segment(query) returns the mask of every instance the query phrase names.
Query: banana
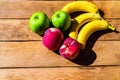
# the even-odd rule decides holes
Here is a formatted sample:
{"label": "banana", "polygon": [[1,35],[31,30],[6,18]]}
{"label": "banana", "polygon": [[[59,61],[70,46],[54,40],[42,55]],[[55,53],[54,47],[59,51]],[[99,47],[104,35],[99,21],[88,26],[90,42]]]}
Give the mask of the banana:
{"label": "banana", "polygon": [[74,17],[74,22],[71,23],[71,29],[70,27],[69,37],[74,38],[72,39],[76,39],[77,38],[78,32],[82,25],[84,25],[84,24],[93,20],[99,19],[103,18],[98,14],[94,13],[85,13],[83,14],[82,14],[78,16],[75,18]]}
{"label": "banana", "polygon": [[99,11],[96,5],[88,1],[74,1],[72,2],[71,2],[65,5],[62,9],[64,11],[68,13],[72,13],[78,11],[82,11],[86,12],[95,13],[99,12]]}
{"label": "banana", "polygon": [[86,44],[87,40],[92,33],[99,30],[104,30],[109,29],[113,31],[115,31],[115,27],[114,27],[109,24],[108,23],[108,22],[103,19],[99,20],[95,20],[90,22],[83,26],[83,27],[80,31],[78,35],[77,40],[81,45],[81,48],[84,49]]}

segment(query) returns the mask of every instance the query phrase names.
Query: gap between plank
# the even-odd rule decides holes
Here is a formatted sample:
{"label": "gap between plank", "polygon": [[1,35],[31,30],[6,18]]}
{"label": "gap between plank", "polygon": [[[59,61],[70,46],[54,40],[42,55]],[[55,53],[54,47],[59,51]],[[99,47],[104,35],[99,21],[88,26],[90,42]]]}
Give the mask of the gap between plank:
{"label": "gap between plank", "polygon": [[[10,19],[13,20],[11,19],[15,20],[14,19],[18,20],[16,19],[25,20],[29,20],[31,18],[1,18],[0,16],[0,20],[3,20],[1,19],[6,20]],[[105,18],[103,19],[114,20],[119,20],[120,18]]]}
{"label": "gap between plank", "polygon": [[[0,42],[39,42],[43,40],[41,40],[0,40]],[[100,41],[120,41],[120,40],[97,40]],[[91,41],[92,41],[92,40],[91,39]],[[94,41],[94,40],[93,39],[93,41]]]}
{"label": "gap between plank", "polygon": [[0,69],[21,69],[26,68],[24,69],[35,68],[90,68],[103,67],[120,67],[120,65],[94,65],[92,66],[40,66],[26,67],[0,67]]}
{"label": "gap between plank", "polygon": [[0,40],[0,42],[38,42],[43,40]]}

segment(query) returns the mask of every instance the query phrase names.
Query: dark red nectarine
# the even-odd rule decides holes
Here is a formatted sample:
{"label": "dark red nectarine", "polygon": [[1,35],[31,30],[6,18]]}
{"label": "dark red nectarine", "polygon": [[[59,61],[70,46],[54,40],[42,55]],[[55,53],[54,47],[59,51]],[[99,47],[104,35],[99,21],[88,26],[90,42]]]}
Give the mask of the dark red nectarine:
{"label": "dark red nectarine", "polygon": [[63,55],[63,57],[71,60],[76,58],[80,51],[80,45],[76,40],[71,38],[67,38],[67,40],[66,38],[62,46],[60,47],[59,52],[62,57]]}
{"label": "dark red nectarine", "polygon": [[63,34],[59,29],[55,28],[48,28],[45,32],[44,36],[43,37],[43,45],[47,48],[51,50],[58,50],[64,37]]}

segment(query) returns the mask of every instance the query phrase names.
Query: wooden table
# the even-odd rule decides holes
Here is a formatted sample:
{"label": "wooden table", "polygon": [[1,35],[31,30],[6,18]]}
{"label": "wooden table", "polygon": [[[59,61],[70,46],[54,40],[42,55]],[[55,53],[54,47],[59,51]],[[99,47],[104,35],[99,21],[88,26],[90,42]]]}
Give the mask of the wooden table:
{"label": "wooden table", "polygon": [[[41,11],[45,12],[49,17],[51,17],[53,13],[62,8],[63,6],[72,1],[33,1],[9,0],[0,0],[0,80],[120,80],[120,33],[113,32],[107,31],[99,31],[93,34],[88,41],[87,46],[89,46],[89,50],[87,50],[79,55],[79,57],[73,61],[68,61],[70,60],[65,59],[58,54],[43,47],[42,42],[41,44],[42,37],[30,31],[29,26],[29,19],[30,17],[34,12]],[[103,17],[111,24],[116,27],[117,30],[120,31],[120,1],[106,1],[94,0],[93,3],[97,5],[100,10],[104,13]]]}

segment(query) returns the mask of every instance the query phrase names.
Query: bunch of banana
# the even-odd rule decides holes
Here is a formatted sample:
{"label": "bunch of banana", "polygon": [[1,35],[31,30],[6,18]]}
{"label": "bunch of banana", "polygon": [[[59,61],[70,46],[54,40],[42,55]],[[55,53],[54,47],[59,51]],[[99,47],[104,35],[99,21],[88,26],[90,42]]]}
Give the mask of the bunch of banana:
{"label": "bunch of banana", "polygon": [[96,31],[101,30],[111,29],[113,32],[115,29],[115,27],[111,26],[107,21],[103,19],[99,13],[99,10],[96,5],[88,1],[75,1],[71,2],[66,5],[61,9],[64,11],[65,11],[70,14],[71,13],[78,11],[83,11],[87,13],[83,13],[74,18],[72,23],[71,26],[69,34],[69,38],[70,37],[77,40],[81,45],[82,47],[82,49],[84,49],[89,36]]}
{"label": "bunch of banana", "polygon": [[71,27],[69,33],[69,37],[74,38],[72,39],[76,39],[78,34],[79,29],[83,26],[81,25],[85,25],[84,24],[89,22],[93,20],[102,19],[100,15],[95,13],[85,13],[83,14],[82,14],[78,16],[75,18],[74,19],[71,25]]}

